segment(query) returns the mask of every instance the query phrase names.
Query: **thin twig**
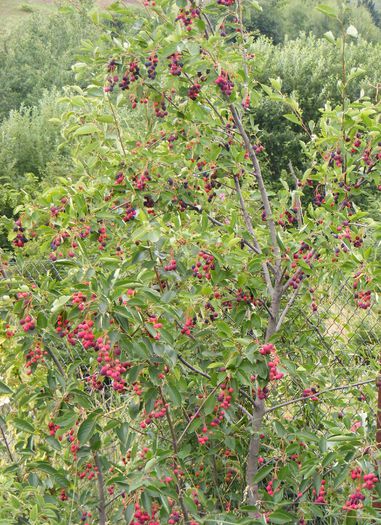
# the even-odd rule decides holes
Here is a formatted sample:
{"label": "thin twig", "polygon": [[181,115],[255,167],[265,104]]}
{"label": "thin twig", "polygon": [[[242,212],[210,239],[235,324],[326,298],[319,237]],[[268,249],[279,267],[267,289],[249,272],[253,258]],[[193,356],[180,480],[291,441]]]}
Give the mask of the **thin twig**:
{"label": "thin twig", "polygon": [[105,499],[104,482],[102,470],[102,466],[99,457],[99,456],[96,452],[94,455],[95,464],[97,468],[98,493],[99,503],[98,507],[99,511],[99,525],[106,525],[106,506]]}
{"label": "thin twig", "polygon": [[0,430],[6,447],[9,457],[12,462],[14,462],[14,460],[12,452],[11,452],[7,438],[3,428],[2,427],[0,423]]}
{"label": "thin twig", "polygon": [[178,445],[182,440],[190,426],[194,418],[198,416],[201,410],[210,397],[214,394],[221,383],[219,383],[208,395],[203,401],[199,407],[194,415],[194,417],[190,420],[182,433],[179,438],[177,442]]}
{"label": "thin twig", "polygon": [[265,415],[274,411],[278,409],[289,405],[308,400],[312,398],[318,397],[324,394],[328,393],[357,387],[375,382],[375,378],[352,384],[342,385],[344,386],[335,387],[327,389],[321,391],[310,395],[297,398],[279,404],[269,408],[265,411]]}
{"label": "thin twig", "polygon": [[[244,201],[238,176],[234,176],[234,180],[236,189],[239,199],[241,209],[245,224],[248,231],[252,239],[257,252],[257,253],[261,254],[262,252],[254,230],[252,222],[249,214],[246,208],[245,201]],[[266,283],[269,290],[271,292],[273,288],[272,283],[267,265],[264,261],[262,267]]]}
{"label": "thin twig", "polygon": [[123,142],[120,126],[118,121],[116,113],[112,103],[110,99],[108,98],[109,105],[113,115],[114,121],[117,131],[120,144],[121,148],[123,152],[124,157],[126,157],[126,153]]}
{"label": "thin twig", "polygon": [[303,225],[303,221],[302,206],[300,197],[298,193],[297,194],[298,189],[299,181],[297,177],[291,160],[289,162],[289,169],[295,183],[295,191],[296,189],[295,197],[295,201],[297,210],[296,215],[297,213],[297,219],[299,230]]}
{"label": "thin twig", "polygon": [[230,109],[235,123],[241,135],[253,166],[254,170],[254,175],[257,181],[259,190],[261,195],[261,198],[266,216],[266,222],[268,226],[272,245],[276,261],[275,265],[277,273],[279,272],[281,263],[281,254],[277,239],[276,229],[274,220],[272,216],[272,210],[259,163],[256,154],[249,138],[245,130],[241,119],[234,104],[230,104]]}
{"label": "thin twig", "polygon": [[287,304],[283,310],[281,314],[277,323],[275,331],[277,332],[281,327],[288,312],[294,303],[298,295],[299,291],[299,287],[297,287],[293,292]]}
{"label": "thin twig", "polygon": [[[172,445],[173,451],[174,459],[178,464],[178,442],[170,413],[169,405],[166,410],[166,417],[170,431],[172,439]],[[177,490],[179,501],[180,506],[182,510],[185,523],[189,523],[189,515],[187,510],[183,496],[183,489],[182,482],[181,478],[176,475],[177,485]],[[168,405],[167,404],[161,387],[159,387],[160,395],[164,406]]]}

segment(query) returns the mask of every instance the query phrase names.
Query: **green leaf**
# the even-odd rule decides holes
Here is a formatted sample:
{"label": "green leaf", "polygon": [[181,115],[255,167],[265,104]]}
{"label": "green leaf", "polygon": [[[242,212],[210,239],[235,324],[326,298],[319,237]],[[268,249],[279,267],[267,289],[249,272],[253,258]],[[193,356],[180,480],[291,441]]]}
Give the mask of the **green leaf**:
{"label": "green leaf", "polygon": [[302,124],[301,120],[294,114],[292,113],[288,113],[290,114],[286,114],[282,115],[288,120],[291,121],[291,122],[301,126]]}
{"label": "green leaf", "polygon": [[55,480],[60,486],[67,487],[69,484],[63,472],[57,470],[51,466],[48,462],[42,461],[37,461],[39,462],[32,463],[30,466],[35,469],[39,470],[47,474]]}
{"label": "green leaf", "polygon": [[25,432],[29,433],[33,433],[36,431],[35,430],[32,424],[26,420],[25,419],[16,417],[13,421],[14,426],[19,430]]}
{"label": "green leaf", "polygon": [[98,127],[94,124],[93,123],[89,123],[82,126],[76,129],[76,130],[73,134],[74,137],[78,136],[89,135],[96,133],[100,133],[100,131]]}
{"label": "green leaf", "polygon": [[253,482],[254,483],[258,483],[264,479],[266,477],[273,471],[274,467],[273,465],[267,465],[269,466],[262,467],[257,473],[254,477]]}
{"label": "green leaf", "polygon": [[101,411],[97,410],[90,415],[85,421],[83,421],[78,430],[77,436],[80,443],[83,444],[87,442],[90,439],[94,432],[96,427],[96,421]]}
{"label": "green leaf", "polygon": [[13,392],[6,384],[1,381],[0,382],[0,394],[12,394]]}
{"label": "green leaf", "polygon": [[216,399],[214,395],[212,394],[206,401],[202,409],[202,414],[206,415],[205,416],[210,414],[213,413],[216,403]]}
{"label": "green leaf", "polygon": [[250,0],[250,6],[254,8],[256,11],[261,12],[263,10],[261,5],[260,5],[258,1],[254,0]]}
{"label": "green leaf", "polygon": [[270,523],[278,524],[280,525],[290,523],[296,523],[297,521],[297,517],[293,514],[290,513],[283,510],[278,510],[269,515],[269,519],[270,517]]}
{"label": "green leaf", "polygon": [[172,402],[173,406],[181,406],[182,402],[182,397],[173,380],[169,381],[168,380],[167,388],[168,394]]}
{"label": "green leaf", "polygon": [[334,34],[333,35],[332,31],[329,31],[325,33],[324,36],[325,39],[332,44],[335,44],[336,42],[336,40]]}
{"label": "green leaf", "polygon": [[330,6],[321,4],[316,7],[317,10],[322,13],[331,18],[337,18],[337,13],[335,9]]}
{"label": "green leaf", "polygon": [[54,313],[61,309],[71,298],[71,296],[61,296],[53,302],[51,310],[52,313]]}

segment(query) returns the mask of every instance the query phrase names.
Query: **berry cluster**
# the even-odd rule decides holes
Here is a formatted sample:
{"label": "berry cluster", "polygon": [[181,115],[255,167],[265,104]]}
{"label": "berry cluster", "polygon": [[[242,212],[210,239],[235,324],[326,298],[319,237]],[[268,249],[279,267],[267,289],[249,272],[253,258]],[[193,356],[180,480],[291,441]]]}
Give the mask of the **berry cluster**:
{"label": "berry cluster", "polygon": [[290,210],[286,210],[285,212],[281,213],[279,217],[278,224],[284,228],[288,226],[292,226],[296,224],[297,224],[297,218],[298,208],[292,208],[290,212]]}
{"label": "berry cluster", "polygon": [[201,85],[198,83],[194,83],[188,90],[188,97],[192,100],[196,100],[201,90]]}
{"label": "berry cluster", "polygon": [[[221,409],[226,409],[230,407],[231,405],[232,395],[234,392],[234,388],[230,387],[228,387],[225,383],[221,385],[221,391],[217,397],[218,402],[220,403],[219,407],[215,408],[215,412],[216,411],[220,408]],[[224,415],[221,410],[220,415]]]}
{"label": "berry cluster", "polygon": [[168,525],[174,525],[180,522],[181,520],[181,514],[177,511],[172,511],[168,520]]}
{"label": "berry cluster", "polygon": [[190,10],[181,8],[178,15],[175,20],[175,21],[179,21],[184,25],[186,30],[189,31],[192,29],[193,20],[200,17],[200,9],[196,8],[188,9]]}
{"label": "berry cluster", "polygon": [[197,259],[196,264],[192,265],[193,276],[198,278],[200,280],[204,278],[210,281],[211,277],[211,271],[215,269],[214,256],[207,253],[201,250],[198,255]]}
{"label": "berry cluster", "polygon": [[130,205],[132,204],[126,203],[124,207],[124,214],[122,218],[122,219],[124,222],[128,222],[136,218],[137,212],[136,208],[135,208]]}
{"label": "berry cluster", "polygon": [[169,68],[170,69],[170,73],[175,76],[180,76],[182,71],[182,67],[183,65],[181,62],[181,53],[176,52],[169,57],[170,61]]}
{"label": "berry cluster", "polygon": [[134,392],[137,396],[141,396],[142,395],[142,391],[140,383],[137,382],[132,385],[133,386],[133,390]]}
{"label": "berry cluster", "polygon": [[322,479],[320,489],[319,488],[319,492],[316,496],[316,492],[314,488],[313,491],[313,492],[316,497],[315,499],[315,503],[323,505],[328,503],[327,502],[325,498],[326,494],[325,487],[326,481]]}
{"label": "berry cluster", "polygon": [[357,306],[362,309],[366,309],[370,308],[371,304],[371,291],[367,290],[368,291],[360,291],[355,293],[354,296],[356,300]]}
{"label": "berry cluster", "polygon": [[88,386],[91,390],[94,390],[98,391],[102,390],[104,386],[103,382],[99,380],[99,378],[97,374],[92,374],[85,377],[85,380]]}
{"label": "berry cluster", "polygon": [[120,392],[124,391],[126,387],[126,383],[122,376],[127,370],[130,366],[130,363],[126,362],[122,362],[118,359],[113,359],[107,351],[100,350],[98,354],[97,361],[100,363],[104,363],[100,370],[101,375],[112,379],[112,388],[116,391]]}
{"label": "berry cluster", "polygon": [[269,343],[262,345],[259,351],[261,355],[270,355],[270,354],[275,352],[275,347],[273,344]]}
{"label": "berry cluster", "polygon": [[167,108],[165,102],[163,101],[159,102],[154,102],[155,115],[159,118],[163,118],[167,116],[168,114]]}
{"label": "berry cluster", "polygon": [[113,75],[115,76],[111,76],[107,77],[107,84],[108,85],[104,86],[103,91],[106,93],[112,93],[119,79],[118,75]]}
{"label": "berry cluster", "polygon": [[318,401],[318,397],[314,396],[314,394],[317,394],[317,389],[313,387],[312,388],[308,388],[303,390],[302,396],[308,398],[312,401]]}
{"label": "berry cluster", "polygon": [[217,0],[217,4],[225,6],[230,6],[235,4],[235,0]]}
{"label": "berry cluster", "polygon": [[191,329],[195,326],[196,322],[196,318],[194,317],[195,318],[190,318],[186,319],[185,323],[182,328],[180,333],[188,336],[191,336]]}
{"label": "berry cluster", "polygon": [[131,523],[131,525],[160,525],[159,521],[156,517],[158,510],[157,506],[152,505],[151,514],[142,509],[138,503],[136,503],[135,506],[134,519]]}
{"label": "berry cluster", "polygon": [[269,496],[273,496],[274,495],[273,484],[273,480],[269,481],[269,482],[266,487],[266,492],[267,492]]}
{"label": "berry cluster", "polygon": [[65,211],[65,206],[68,201],[67,197],[63,197],[61,200],[62,206],[51,206],[50,211],[51,216],[53,217],[57,217],[59,214],[60,213]]}
{"label": "berry cluster", "polygon": [[245,110],[249,109],[250,105],[250,97],[249,95],[245,95],[247,96],[243,99],[241,104],[244,110],[245,108]]}
{"label": "berry cluster", "polygon": [[328,160],[328,165],[331,167],[335,166],[337,167],[341,167],[343,163],[343,157],[340,149],[336,149],[338,150],[332,152],[325,157],[326,160]]}
{"label": "berry cluster", "polygon": [[96,345],[95,340],[95,336],[93,330],[94,323],[91,319],[87,321],[84,321],[78,325],[78,327],[72,332],[68,334],[68,339],[70,343],[74,346],[78,340],[82,340],[82,344],[85,349],[95,348]]}
{"label": "berry cluster", "polygon": [[362,487],[368,490],[372,490],[375,486],[375,484],[379,481],[377,476],[373,473],[368,473],[370,474],[366,474],[363,476],[364,484],[363,483]]}
{"label": "berry cluster", "polygon": [[256,154],[262,153],[265,149],[265,148],[262,144],[258,143],[256,144],[254,144],[253,147]]}
{"label": "berry cluster", "polygon": [[153,215],[155,214],[154,208],[155,204],[155,202],[151,196],[147,195],[145,197],[144,195],[144,200],[143,204],[147,209],[147,213]]}
{"label": "berry cluster", "polygon": [[269,377],[270,381],[281,380],[284,376],[284,374],[277,369],[277,365],[278,365],[280,361],[278,356],[276,356],[271,360],[273,361],[268,362],[269,372]]}
{"label": "berry cluster", "polygon": [[68,335],[70,332],[70,324],[68,320],[64,319],[63,318],[62,314],[59,314],[56,325],[56,332],[61,336],[59,337],[64,337]]}
{"label": "berry cluster", "polygon": [[68,495],[66,493],[65,489],[63,489],[60,491],[59,498],[62,501],[67,501],[68,499]]}
{"label": "berry cluster", "polygon": [[229,75],[226,71],[222,70],[220,75],[217,78],[215,82],[219,87],[224,95],[228,97],[230,96],[232,92],[234,87],[234,83],[229,79]]}
{"label": "berry cluster", "polygon": [[81,292],[76,292],[72,294],[72,304],[74,305],[78,305],[78,307],[82,312],[84,308],[84,303],[86,303],[86,296]]}
{"label": "berry cluster", "polygon": [[236,301],[239,303],[243,302],[247,304],[252,304],[254,300],[254,296],[250,293],[245,292],[241,289],[238,289],[236,293]]}
{"label": "berry cluster", "polygon": [[39,363],[43,363],[45,362],[44,355],[45,357],[48,353],[49,352],[43,350],[38,342],[35,347],[28,352],[26,356],[26,361],[25,366],[27,369],[27,375],[31,375],[32,373],[32,366]]}
{"label": "berry cluster", "polygon": [[78,473],[79,478],[82,479],[86,478],[89,480],[91,480],[95,478],[97,474],[98,470],[98,468],[94,465],[91,463],[87,463],[84,471]]}
{"label": "berry cluster", "polygon": [[257,393],[258,399],[263,400],[263,399],[267,399],[269,394],[269,389],[266,387],[260,388],[262,387],[258,387]]}
{"label": "berry cluster", "polygon": [[144,172],[140,175],[136,175],[134,178],[134,187],[138,190],[140,191],[145,189],[146,187],[147,181],[148,183],[151,179],[148,170],[144,170]]}
{"label": "berry cluster", "polygon": [[106,243],[107,237],[106,228],[105,226],[101,226],[98,231],[99,236],[98,239],[99,245],[99,249],[102,250],[106,247]]}
{"label": "berry cluster", "polygon": [[107,71],[109,72],[114,72],[117,66],[117,62],[113,59],[107,64]]}
{"label": "berry cluster", "polygon": [[17,299],[25,299],[29,297],[29,293],[27,292],[17,292],[16,297],[17,295]]}
{"label": "berry cluster", "polygon": [[157,399],[159,400],[156,400],[154,406],[154,410],[150,412],[140,424],[140,428],[144,429],[154,421],[152,420],[157,420],[165,417],[168,409],[169,405],[168,403],[164,405],[163,401],[161,399]]}
{"label": "berry cluster", "polygon": [[156,330],[156,333],[152,334],[150,333],[156,340],[160,340],[161,336],[160,332],[159,331],[162,327],[163,326],[161,322],[159,322],[158,317],[155,315],[150,315],[148,321],[148,323],[152,324],[154,329]]}
{"label": "berry cluster", "polygon": [[145,65],[147,68],[148,73],[148,77],[152,80],[156,78],[157,72],[156,74],[156,70],[158,63],[158,56],[156,53],[152,53],[149,57]]}
{"label": "berry cluster", "polygon": [[[84,522],[88,519],[91,519],[92,515],[90,512],[83,512],[80,519],[83,522]],[[84,523],[82,524],[85,525],[91,525],[88,523]]]}
{"label": "berry cluster", "polygon": [[172,258],[168,264],[164,266],[164,270],[167,271],[175,271],[177,268],[177,264],[176,260]]}
{"label": "berry cluster", "polygon": [[60,429],[60,426],[55,424],[55,423],[51,421],[51,422],[48,423],[48,427],[50,436],[51,436],[55,437],[56,431]]}
{"label": "berry cluster", "polygon": [[139,75],[139,68],[138,63],[134,61],[129,64],[128,68],[122,78],[121,82],[119,83],[119,87],[123,90],[127,90],[132,82],[136,81]]}
{"label": "berry cluster", "polygon": [[[210,302],[207,302],[205,306],[206,310],[210,311],[209,318],[212,322],[218,318],[218,314],[213,306]],[[205,323],[207,323],[207,320],[205,320]]]}
{"label": "berry cluster", "polygon": [[26,332],[34,330],[36,325],[35,326],[35,322],[30,315],[27,315],[26,317],[20,320],[20,324],[23,328],[24,332]]}
{"label": "berry cluster", "polygon": [[352,480],[361,479],[362,473],[362,471],[360,467],[356,467],[358,468],[352,470],[351,473],[351,478]]}
{"label": "berry cluster", "polygon": [[15,331],[11,329],[10,325],[8,324],[5,326],[6,330],[5,334],[7,338],[10,338],[14,336],[15,335]]}
{"label": "berry cluster", "polygon": [[22,227],[21,220],[19,219],[15,221],[15,227],[14,225],[13,231],[17,232],[17,234],[14,240],[13,241],[13,245],[17,247],[23,247],[28,241],[23,232],[24,232],[24,228]]}
{"label": "berry cluster", "polygon": [[343,510],[348,510],[348,511],[361,509],[363,507],[363,503],[362,503],[365,499],[365,495],[361,493],[361,492],[358,488],[354,493],[350,494],[344,506],[343,505]]}

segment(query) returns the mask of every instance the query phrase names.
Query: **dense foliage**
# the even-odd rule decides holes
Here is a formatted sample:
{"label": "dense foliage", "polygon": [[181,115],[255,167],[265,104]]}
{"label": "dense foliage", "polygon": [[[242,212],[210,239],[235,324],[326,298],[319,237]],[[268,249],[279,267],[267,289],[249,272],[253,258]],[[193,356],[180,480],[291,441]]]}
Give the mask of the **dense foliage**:
{"label": "dense foliage", "polygon": [[[308,46],[318,49],[322,62],[331,49],[345,57],[374,47],[351,48],[358,36],[355,27],[345,25],[347,11],[322,9],[344,29],[340,36],[330,35],[331,44],[304,38],[293,45],[307,48],[298,84],[292,72],[283,80],[259,75],[269,44],[245,29],[245,10],[240,1],[225,0],[204,5],[146,1],[146,15],[117,5],[98,21],[101,38],[84,46],[80,61],[73,67],[79,86],[66,91],[59,124],[52,101],[51,133],[29,151],[49,151],[43,144],[56,144],[58,123],[71,166],[49,170],[51,181],[15,209],[15,221],[5,220],[13,249],[3,256],[1,288],[1,440],[5,458],[1,463],[0,523],[5,525],[70,523],[155,525],[174,524],[338,523],[372,520],[377,511],[372,504],[380,495],[371,403],[378,364],[376,328],[369,332],[370,345],[359,348],[358,335],[348,321],[341,329],[335,347],[326,351],[332,320],[323,307],[349,282],[348,319],[377,307],[381,270],[374,245],[380,228],[357,204],[368,194],[381,191],[381,135],[380,106],[373,92],[356,100],[351,78],[355,70],[336,80],[337,96],[327,103],[319,121],[311,122],[316,112],[302,84],[307,81]],[[262,168],[267,163],[256,115],[259,105],[282,108],[287,122],[299,129],[303,144],[293,146],[300,172],[290,169],[275,190]],[[4,126],[46,118],[42,109],[13,113]],[[327,338],[317,329],[307,335],[301,311],[329,327]],[[287,46],[283,51],[283,71],[294,71]],[[269,151],[281,157],[282,141]],[[47,154],[46,161],[60,164]],[[17,157],[27,167],[28,158]]]}
{"label": "dense foliage", "polygon": [[[338,21],[334,18],[330,18],[316,9],[322,2],[315,0],[262,0],[260,3],[263,8],[260,12],[253,12],[250,18],[249,27],[272,39],[274,43],[278,44],[288,40],[297,38],[301,33],[312,34],[318,37],[323,37],[325,33],[331,31],[336,32],[339,26]],[[380,6],[375,5],[372,1],[353,0],[345,2],[349,8],[346,14],[346,23],[355,25],[361,36],[370,41],[379,42],[381,34],[380,21]],[[329,0],[323,3],[333,10],[338,3],[334,0]]]}
{"label": "dense foliage", "polygon": [[24,22],[1,41],[0,54],[0,119],[6,117],[12,109],[19,109],[20,105],[29,106],[38,105],[44,89],[59,88],[73,82],[73,74],[71,66],[75,60],[76,51],[81,40],[94,34],[95,29],[91,21],[81,9],[77,10],[73,9],[62,13],[55,13],[49,16],[38,14],[33,14],[30,19]]}

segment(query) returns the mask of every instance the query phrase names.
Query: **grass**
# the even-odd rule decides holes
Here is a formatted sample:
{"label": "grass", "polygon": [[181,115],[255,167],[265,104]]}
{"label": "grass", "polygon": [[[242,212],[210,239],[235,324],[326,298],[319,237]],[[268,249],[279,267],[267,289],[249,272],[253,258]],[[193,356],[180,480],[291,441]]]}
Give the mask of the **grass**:
{"label": "grass", "polygon": [[[21,22],[34,13],[47,13],[52,12],[57,6],[55,0],[0,0],[0,18],[1,22],[0,29],[0,34],[6,34],[17,26]],[[97,0],[97,4],[101,7],[105,7],[112,2],[108,0]]]}
{"label": "grass", "polygon": [[48,0],[0,0],[0,18],[2,22],[1,27],[1,32],[4,33],[12,29],[20,22],[35,12],[47,13],[55,8],[54,3]]}

